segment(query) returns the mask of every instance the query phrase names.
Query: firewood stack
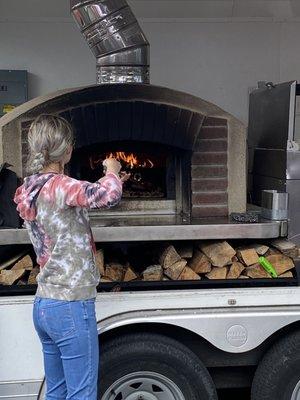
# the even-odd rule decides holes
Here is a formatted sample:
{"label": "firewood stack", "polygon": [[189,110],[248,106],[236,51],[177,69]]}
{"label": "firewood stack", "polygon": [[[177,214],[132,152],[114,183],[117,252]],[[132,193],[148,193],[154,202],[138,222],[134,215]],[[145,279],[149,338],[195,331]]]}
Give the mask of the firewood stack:
{"label": "firewood stack", "polygon": [[[277,239],[268,244],[252,244],[245,246],[236,246],[225,241],[213,241],[191,242],[166,245],[158,251],[153,246],[153,262],[146,267],[138,270],[131,266],[129,262],[111,261],[111,254],[105,254],[103,250],[97,250],[95,262],[101,277],[101,282],[158,281],[189,281],[205,279],[262,279],[271,277],[259,263],[259,257],[263,256],[272,264],[280,278],[293,278],[294,262],[299,256],[299,249],[292,243],[282,239]],[[0,285],[21,285],[36,284],[36,277],[39,272],[39,267],[35,265],[30,256],[25,254],[18,254],[14,258],[0,264]]]}
{"label": "firewood stack", "polygon": [[0,284],[8,286],[16,284],[19,285],[29,285],[36,284],[36,277],[39,272],[39,267],[34,264],[31,257],[22,253],[21,253],[3,263],[0,263]]}
{"label": "firewood stack", "polygon": [[257,279],[272,278],[269,274],[259,263],[259,257],[263,256],[272,264],[280,278],[293,278],[294,260],[298,258],[299,249],[292,243],[285,240],[278,239],[273,241],[269,246],[262,244],[254,244],[235,248],[225,241],[207,241],[175,245],[170,244],[161,251],[157,258],[158,262],[149,266],[140,273],[134,270],[130,264],[111,263],[105,264],[103,250],[98,251],[98,260],[101,261],[97,263],[101,276],[101,282],[140,281],[190,280],[213,279]]}

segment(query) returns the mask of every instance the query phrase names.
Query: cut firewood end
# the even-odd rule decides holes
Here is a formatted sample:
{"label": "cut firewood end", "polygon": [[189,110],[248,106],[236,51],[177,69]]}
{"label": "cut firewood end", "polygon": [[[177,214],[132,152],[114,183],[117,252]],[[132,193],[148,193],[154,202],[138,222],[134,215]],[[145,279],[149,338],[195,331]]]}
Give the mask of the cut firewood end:
{"label": "cut firewood end", "polygon": [[31,270],[28,280],[28,284],[35,285],[37,284],[36,278],[40,271],[39,267],[35,267]]}
{"label": "cut firewood end", "polygon": [[217,242],[203,242],[199,244],[200,249],[209,259],[213,266],[218,267],[223,267],[232,263],[232,257],[235,256],[236,252],[226,241],[219,241]]}
{"label": "cut firewood end", "polygon": [[205,276],[209,279],[226,279],[226,278],[228,271],[228,267],[213,267],[211,271],[207,274]]}
{"label": "cut firewood end", "polygon": [[269,247],[265,245],[255,244],[253,247],[255,251],[256,251],[259,256],[263,256],[268,252],[269,248]]}
{"label": "cut firewood end", "polygon": [[272,264],[276,271],[278,275],[281,275],[287,271],[292,270],[290,269],[294,268],[294,263],[292,259],[282,254],[276,254],[268,256],[265,258]]}
{"label": "cut firewood end", "polygon": [[229,271],[227,275],[227,279],[237,279],[241,274],[244,271],[245,267],[244,265],[239,262],[233,262],[233,263],[230,267]]}
{"label": "cut firewood end", "polygon": [[166,269],[172,266],[176,262],[181,260],[181,257],[177,252],[174,246],[170,245],[172,246],[168,246],[163,252],[159,258],[159,264],[165,269]]}
{"label": "cut firewood end", "polygon": [[180,260],[173,264],[167,269],[165,271],[165,275],[173,280],[177,280],[185,267],[187,263],[187,261],[185,260]]}
{"label": "cut firewood end", "polygon": [[196,274],[205,273],[207,273],[211,271],[211,264],[208,258],[200,251],[196,249],[193,256],[191,260],[189,260],[188,265]]}
{"label": "cut firewood end", "polygon": [[183,269],[183,270],[178,279],[181,280],[199,280],[201,279],[199,275],[192,270],[192,269],[187,266]]}
{"label": "cut firewood end", "polygon": [[143,273],[143,280],[146,281],[159,281],[162,279],[163,273],[163,269],[161,265],[151,265],[153,266],[149,266]]}
{"label": "cut firewood end", "polygon": [[287,271],[289,272],[286,272],[279,276],[279,278],[293,278],[293,273],[291,271]]}
{"label": "cut firewood end", "polygon": [[99,269],[100,275],[105,275],[104,260],[104,253],[102,249],[101,249],[97,251],[95,255],[95,263],[98,269]]}
{"label": "cut firewood end", "polygon": [[25,274],[25,269],[23,268],[24,269],[10,270],[2,270],[0,274],[0,284],[7,285],[12,285]]}
{"label": "cut firewood end", "polygon": [[245,269],[244,274],[249,277],[252,278],[256,279],[257,278],[271,278],[271,277],[267,271],[259,264],[255,264],[255,265],[250,266]]}
{"label": "cut firewood end", "polygon": [[28,255],[26,255],[26,256],[20,259],[11,269],[14,270],[24,269],[27,270],[32,270],[33,268],[33,263],[31,257]]}
{"label": "cut firewood end", "polygon": [[126,282],[131,281],[137,279],[137,275],[135,273],[132,269],[131,267],[128,267],[125,273],[123,281],[124,280]]}
{"label": "cut firewood end", "polygon": [[124,272],[124,267],[122,264],[116,263],[109,263],[111,264],[107,264],[105,270],[105,276],[113,281],[122,281],[125,271]]}
{"label": "cut firewood end", "polygon": [[252,248],[248,248],[250,249],[246,249],[240,250],[238,252],[238,256],[241,261],[247,266],[250,266],[258,263],[259,262],[259,258],[257,252]]}

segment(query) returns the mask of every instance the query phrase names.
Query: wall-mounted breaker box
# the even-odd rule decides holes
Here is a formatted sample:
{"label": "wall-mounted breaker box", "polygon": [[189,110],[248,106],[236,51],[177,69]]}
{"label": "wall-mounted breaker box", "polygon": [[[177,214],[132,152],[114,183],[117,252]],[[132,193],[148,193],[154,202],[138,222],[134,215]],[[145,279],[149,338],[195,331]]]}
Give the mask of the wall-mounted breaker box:
{"label": "wall-mounted breaker box", "polygon": [[0,70],[0,117],[6,113],[10,111],[15,107],[27,101],[28,99],[27,70]]}

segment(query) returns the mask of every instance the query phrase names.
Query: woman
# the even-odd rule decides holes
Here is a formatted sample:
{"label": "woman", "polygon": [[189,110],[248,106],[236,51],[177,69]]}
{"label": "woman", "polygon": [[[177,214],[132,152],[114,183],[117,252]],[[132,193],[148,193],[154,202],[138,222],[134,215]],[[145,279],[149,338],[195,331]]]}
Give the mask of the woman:
{"label": "woman", "polygon": [[42,115],[33,122],[29,130],[28,139],[30,151],[29,167],[31,175],[24,179],[24,183],[17,191],[15,197],[18,211],[24,220],[40,266],[40,272],[37,277],[38,286],[34,303],[33,314],[34,325],[42,344],[47,388],[46,400],[95,400],[97,396],[98,361],[99,355],[95,308],[96,287],[99,282],[99,272],[95,264],[95,247],[89,223],[87,209],[93,208],[112,207],[120,201],[122,193],[122,180],[119,176],[121,167],[119,162],[114,159],[106,159],[103,163],[106,169],[105,176],[95,183],[76,180],[64,175],[64,167],[70,160],[73,148],[73,132],[67,121],[56,116]]}

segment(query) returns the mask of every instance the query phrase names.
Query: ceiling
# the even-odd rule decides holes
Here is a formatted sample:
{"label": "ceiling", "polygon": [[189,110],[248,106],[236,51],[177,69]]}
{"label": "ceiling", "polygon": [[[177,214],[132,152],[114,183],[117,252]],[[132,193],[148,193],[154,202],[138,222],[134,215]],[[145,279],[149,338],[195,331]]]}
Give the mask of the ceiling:
{"label": "ceiling", "polygon": [[[148,19],[149,18],[186,18],[209,19],[254,19],[259,18],[281,20],[300,19],[300,0],[128,0],[138,18]],[[0,21],[7,20],[53,19],[69,19],[69,0],[0,0]]]}

